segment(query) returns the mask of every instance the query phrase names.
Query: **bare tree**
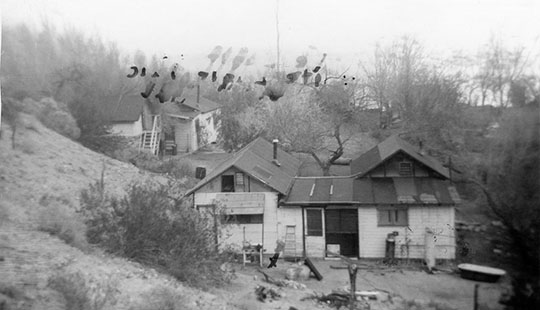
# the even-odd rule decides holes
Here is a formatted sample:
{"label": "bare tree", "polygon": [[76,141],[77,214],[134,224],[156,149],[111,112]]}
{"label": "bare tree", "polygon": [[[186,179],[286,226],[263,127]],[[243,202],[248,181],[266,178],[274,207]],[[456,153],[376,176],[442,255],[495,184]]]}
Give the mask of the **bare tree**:
{"label": "bare tree", "polygon": [[510,93],[511,85],[522,78],[533,61],[531,56],[531,52],[526,52],[525,47],[517,47],[512,50],[505,46],[500,38],[492,36],[484,48],[479,54],[477,58],[479,65],[478,73],[474,76],[481,94],[481,104],[484,105],[489,94],[495,105],[502,107],[507,107],[510,103]]}
{"label": "bare tree", "polygon": [[485,195],[488,208],[503,224],[506,233],[505,246],[512,262],[513,269],[510,273],[512,277],[514,296],[509,300],[509,309],[534,309],[540,307],[540,211],[538,207],[540,203],[540,152],[540,114],[538,101],[534,101],[519,109],[506,110],[501,121],[501,127],[495,137],[487,155],[487,162],[475,167],[470,167],[469,171],[478,171],[477,175],[469,175],[469,181],[477,185]]}
{"label": "bare tree", "polygon": [[345,146],[350,140],[361,128],[358,119],[358,111],[364,108],[364,103],[361,98],[357,98],[357,85],[353,84],[346,85],[337,82],[326,84],[319,88],[303,87],[297,89],[292,87],[279,101],[268,104],[264,115],[265,125],[265,133],[268,138],[278,138],[289,150],[310,155],[319,165],[324,175],[329,175],[331,165],[343,156]]}
{"label": "bare tree", "polygon": [[462,86],[465,82],[458,73],[448,73],[445,65],[432,61],[424,54],[422,46],[415,40],[409,37],[405,37],[385,48],[378,46],[375,53],[374,61],[372,66],[363,65],[367,80],[368,97],[370,101],[376,103],[381,115],[380,128],[391,127],[401,133],[405,133],[421,140],[431,140],[432,145],[443,143],[445,148],[451,148],[453,143],[452,132],[457,129],[464,100],[462,92]]}

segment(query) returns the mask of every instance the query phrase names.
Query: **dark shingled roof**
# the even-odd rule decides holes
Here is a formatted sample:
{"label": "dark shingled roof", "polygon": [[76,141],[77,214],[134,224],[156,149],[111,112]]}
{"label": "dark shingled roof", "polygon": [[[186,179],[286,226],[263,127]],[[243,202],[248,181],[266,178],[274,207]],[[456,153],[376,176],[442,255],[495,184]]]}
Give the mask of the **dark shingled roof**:
{"label": "dark shingled roof", "polygon": [[131,95],[124,95],[119,103],[119,96],[110,96],[105,98],[104,103],[104,114],[108,121],[113,122],[134,122],[138,120],[141,115],[143,111],[143,106],[146,99],[139,94],[135,94]]}
{"label": "dark shingled roof", "polygon": [[277,160],[280,166],[273,163],[273,144],[262,138],[258,138],[237,152],[229,159],[222,163],[212,171],[192,189],[185,194],[190,195],[209,182],[220,175],[231,167],[235,167],[240,170],[270,187],[271,188],[283,194],[287,194],[300,165],[300,161],[278,147]]}
{"label": "dark shingled roof", "polygon": [[290,192],[283,204],[295,206],[304,205],[376,205],[403,204],[426,205],[451,205],[459,202],[459,196],[455,196],[455,189],[449,181],[433,178],[365,178],[343,177],[296,177]]}
{"label": "dark shingled roof", "polygon": [[448,179],[449,175],[448,169],[443,167],[441,163],[432,157],[427,155],[422,155],[414,146],[398,137],[394,135],[388,138],[357,158],[351,162],[351,174],[357,176],[363,176],[390,158],[395,154],[400,151],[404,152],[416,160],[442,176]]}
{"label": "dark shingled roof", "polygon": [[197,97],[196,92],[190,91],[184,91],[181,97],[176,98],[174,102],[168,102],[164,103],[163,108],[168,114],[180,116],[188,118],[193,118],[198,115],[202,113],[207,113],[221,108],[221,104],[215,102],[205,98],[201,96],[199,98],[199,102],[197,102]]}

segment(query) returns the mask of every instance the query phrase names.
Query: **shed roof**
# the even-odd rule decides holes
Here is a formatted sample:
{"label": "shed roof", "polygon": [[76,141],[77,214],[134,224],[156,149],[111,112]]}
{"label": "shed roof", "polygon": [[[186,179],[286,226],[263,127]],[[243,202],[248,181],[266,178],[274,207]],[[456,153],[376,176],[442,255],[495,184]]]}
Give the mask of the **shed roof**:
{"label": "shed roof", "polygon": [[351,174],[355,176],[363,176],[387,160],[400,151],[404,152],[416,160],[447,179],[449,178],[449,173],[447,168],[443,167],[439,161],[428,155],[421,154],[417,148],[395,135],[393,135],[358,157],[351,162]]}
{"label": "shed roof", "polygon": [[193,193],[213,179],[217,177],[230,168],[235,167],[280,193],[285,194],[289,191],[293,179],[296,175],[300,165],[300,161],[278,147],[277,159],[279,166],[273,162],[273,144],[262,138],[258,138],[253,141],[237,152],[229,159],[220,164],[193,188],[185,194],[188,195]]}
{"label": "shed roof", "polygon": [[343,177],[296,177],[294,181],[290,193],[284,202],[285,205],[335,205],[344,204],[377,205],[405,204],[450,205],[460,202],[454,188],[449,181],[432,178],[365,178]]}
{"label": "shed roof", "polygon": [[192,118],[202,113],[207,113],[221,108],[221,104],[200,96],[198,102],[196,92],[189,90],[185,90],[183,94],[172,102],[168,102],[164,103],[163,108],[168,114],[177,115],[185,117]]}
{"label": "shed roof", "polygon": [[104,102],[104,114],[108,121],[113,122],[133,122],[138,120],[141,115],[143,111],[143,107],[146,99],[139,94],[132,94],[123,96],[119,102],[120,96],[109,96],[105,97]]}

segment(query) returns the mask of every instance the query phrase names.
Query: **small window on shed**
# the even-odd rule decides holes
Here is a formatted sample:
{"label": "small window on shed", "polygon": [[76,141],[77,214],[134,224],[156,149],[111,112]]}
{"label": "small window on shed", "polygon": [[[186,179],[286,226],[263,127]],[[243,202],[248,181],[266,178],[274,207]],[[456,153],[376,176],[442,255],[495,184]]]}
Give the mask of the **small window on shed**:
{"label": "small window on shed", "polygon": [[406,162],[404,161],[399,163],[399,174],[401,175],[408,176],[412,175],[413,169],[413,163],[411,162]]}
{"label": "small window on shed", "polygon": [[408,226],[408,210],[399,208],[382,208],[377,210],[378,214],[378,226]]}
{"label": "small window on shed", "polygon": [[323,236],[322,215],[322,209],[306,209],[307,227],[307,235],[310,236]]}

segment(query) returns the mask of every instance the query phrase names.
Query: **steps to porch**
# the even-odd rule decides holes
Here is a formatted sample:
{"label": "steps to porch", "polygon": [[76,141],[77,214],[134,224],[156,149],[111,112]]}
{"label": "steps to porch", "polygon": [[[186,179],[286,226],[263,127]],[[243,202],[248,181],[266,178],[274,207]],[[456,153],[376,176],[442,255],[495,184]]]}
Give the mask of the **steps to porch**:
{"label": "steps to porch", "polygon": [[159,151],[159,144],[161,132],[161,120],[160,115],[152,115],[152,130],[148,131],[143,131],[139,148],[139,152],[146,150],[149,150],[153,155],[157,155]]}

